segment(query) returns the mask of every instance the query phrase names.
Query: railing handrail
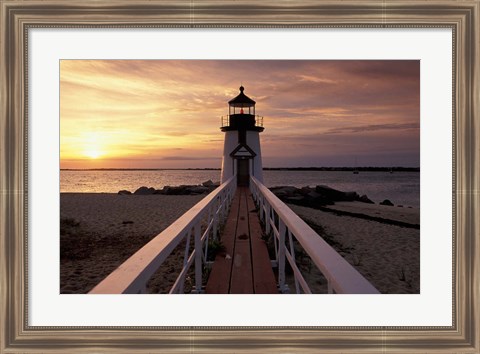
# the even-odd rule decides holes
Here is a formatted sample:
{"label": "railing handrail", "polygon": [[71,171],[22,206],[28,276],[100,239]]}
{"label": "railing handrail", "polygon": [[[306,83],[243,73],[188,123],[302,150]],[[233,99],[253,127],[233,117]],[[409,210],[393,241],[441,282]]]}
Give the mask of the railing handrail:
{"label": "railing handrail", "polygon": [[[258,127],[263,127],[263,124],[264,116],[258,115],[256,114],[252,114],[250,115],[255,117],[255,126]],[[222,115],[221,118],[221,126],[224,127],[228,127],[230,123],[230,115]]]}
{"label": "railing handrail", "polygon": [[235,182],[236,176],[232,176],[231,178],[222,184],[191,208],[162,232],[156,236],[123,263],[90,291],[91,294],[104,294],[137,293],[143,291],[145,284],[151,277],[164,261],[178,245],[186,235],[199,221],[199,217],[207,210],[220,194],[230,186],[230,184]]}
{"label": "railing handrail", "polygon": [[251,175],[252,181],[268,202],[285,224],[315,264],[327,279],[332,287],[337,293],[360,294],[377,294],[380,292],[339,254],[321,237],[296,214],[283,202],[277,197],[264,185]]}

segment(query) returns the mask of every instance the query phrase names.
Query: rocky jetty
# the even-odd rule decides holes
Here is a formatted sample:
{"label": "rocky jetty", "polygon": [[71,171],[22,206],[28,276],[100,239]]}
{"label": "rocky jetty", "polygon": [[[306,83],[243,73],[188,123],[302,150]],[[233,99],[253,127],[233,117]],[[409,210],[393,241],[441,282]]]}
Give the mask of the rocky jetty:
{"label": "rocky jetty", "polygon": [[[323,185],[318,185],[314,187],[307,186],[300,188],[289,186],[278,186],[269,188],[276,196],[284,202],[304,206],[315,208],[331,205],[341,201],[356,201],[371,204],[376,204],[365,195],[360,195],[356,192],[345,192]],[[119,190],[118,195],[153,195],[157,194],[166,195],[193,195],[208,194],[219,186],[221,182],[214,182],[209,180],[197,185],[164,186],[161,190],[150,187],[142,186],[133,192],[126,190]],[[394,205],[388,199],[379,204],[388,205]]]}
{"label": "rocky jetty", "polygon": [[221,182],[215,182],[208,180],[199,185],[191,185],[169,186],[165,186],[161,189],[157,189],[150,187],[143,186],[134,191],[133,193],[127,190],[122,190],[117,193],[120,195],[153,195],[157,194],[168,195],[191,195],[208,194],[219,186]]}
{"label": "rocky jetty", "polygon": [[356,201],[371,204],[375,204],[365,195],[360,195],[356,192],[348,192],[340,191],[324,185],[318,185],[315,187],[310,187],[308,186],[300,188],[289,186],[279,186],[270,188],[271,191],[280,199],[284,202],[303,206],[312,207],[314,208],[334,204],[338,201]]}

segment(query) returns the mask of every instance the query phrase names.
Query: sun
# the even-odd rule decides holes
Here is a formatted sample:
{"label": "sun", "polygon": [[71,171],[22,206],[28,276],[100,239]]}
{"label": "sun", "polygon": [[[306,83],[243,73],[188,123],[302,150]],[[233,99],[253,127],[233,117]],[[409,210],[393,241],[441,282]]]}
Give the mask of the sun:
{"label": "sun", "polygon": [[84,152],[84,155],[92,159],[96,159],[100,158],[103,154],[104,153],[99,150],[95,149],[89,149]]}
{"label": "sun", "polygon": [[87,157],[91,159],[97,159],[105,155],[106,146],[105,145],[106,136],[98,132],[90,133],[84,135],[83,141],[83,145],[82,154]]}

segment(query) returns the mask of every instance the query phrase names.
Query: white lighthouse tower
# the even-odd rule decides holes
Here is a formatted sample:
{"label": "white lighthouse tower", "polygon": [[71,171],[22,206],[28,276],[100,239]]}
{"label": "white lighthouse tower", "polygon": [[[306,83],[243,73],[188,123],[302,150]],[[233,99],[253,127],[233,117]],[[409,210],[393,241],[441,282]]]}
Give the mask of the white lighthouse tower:
{"label": "white lighthouse tower", "polygon": [[255,116],[255,106],[256,102],[244,94],[244,87],[241,86],[239,95],[229,101],[229,114],[222,121],[222,125],[221,129],[225,134],[223,157],[222,161],[221,182],[223,183],[233,176],[237,175],[237,185],[242,186],[248,186],[250,176],[256,177],[259,181],[263,183],[263,169],[259,133],[263,131],[263,117]]}

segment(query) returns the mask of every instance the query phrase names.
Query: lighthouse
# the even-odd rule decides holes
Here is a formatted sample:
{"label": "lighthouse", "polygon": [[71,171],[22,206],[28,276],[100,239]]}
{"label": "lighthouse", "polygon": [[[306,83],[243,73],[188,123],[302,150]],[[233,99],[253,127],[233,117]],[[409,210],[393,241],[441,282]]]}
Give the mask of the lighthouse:
{"label": "lighthouse", "polygon": [[229,106],[229,112],[228,116],[222,117],[222,124],[221,131],[225,133],[221,175],[221,183],[225,182],[233,176],[237,175],[237,186],[248,186],[250,176],[256,177],[259,181],[263,183],[263,169],[259,133],[264,130],[263,123],[263,117],[255,115],[255,106],[256,102],[244,94],[244,86],[239,87],[240,93],[234,98],[228,102]]}

